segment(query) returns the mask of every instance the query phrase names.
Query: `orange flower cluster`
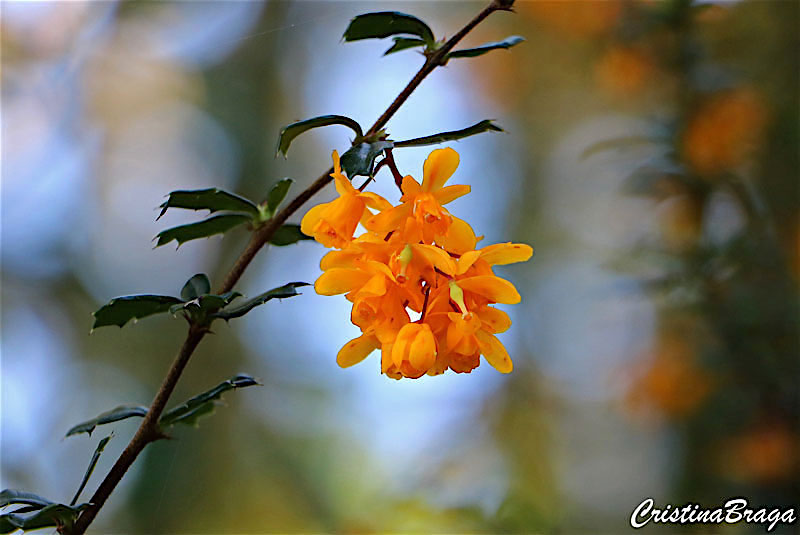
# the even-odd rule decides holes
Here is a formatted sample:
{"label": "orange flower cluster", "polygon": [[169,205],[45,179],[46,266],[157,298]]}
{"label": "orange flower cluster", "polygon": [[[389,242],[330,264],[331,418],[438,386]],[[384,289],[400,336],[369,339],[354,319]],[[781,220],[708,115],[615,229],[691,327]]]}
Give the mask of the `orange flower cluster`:
{"label": "orange flower cluster", "polygon": [[[316,292],[323,295],[343,294],[352,304],[351,322],[361,329],[363,335],[348,342],[338,353],[337,363],[344,368],[359,363],[377,348],[382,352],[382,373],[396,379],[440,374],[449,369],[461,373],[469,372],[480,365],[480,354],[501,373],[512,371],[512,362],[505,348],[495,335],[508,329],[512,322],[506,313],[489,305],[497,303],[514,304],[520,301],[520,295],[511,283],[494,275],[491,266],[526,261],[532,256],[532,247],[522,244],[503,243],[476,249],[478,239],[469,224],[451,214],[444,205],[470,192],[468,185],[444,186],[458,166],[459,156],[453,149],[433,150],[425,162],[422,185],[410,176],[403,177],[401,204],[394,206],[377,194],[358,191],[342,173],[338,153],[333,152],[334,170],[333,177],[339,197],[331,202],[315,206],[302,219],[301,230],[327,247],[337,249],[326,254],[321,261],[322,274],[315,283]],[[353,238],[359,222],[367,231]]]}

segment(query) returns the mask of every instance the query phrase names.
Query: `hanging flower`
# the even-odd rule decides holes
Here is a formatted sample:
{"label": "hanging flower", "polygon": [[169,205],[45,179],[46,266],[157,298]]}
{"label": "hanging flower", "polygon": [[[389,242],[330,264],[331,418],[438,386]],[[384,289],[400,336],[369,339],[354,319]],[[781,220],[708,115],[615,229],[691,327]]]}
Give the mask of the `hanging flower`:
{"label": "hanging flower", "polygon": [[[449,369],[458,373],[467,373],[479,366],[481,356],[501,373],[509,373],[513,368],[512,360],[496,335],[507,330],[512,323],[507,314],[491,305],[520,303],[521,297],[512,283],[494,275],[493,266],[526,261],[532,256],[532,248],[524,244],[503,243],[476,249],[478,239],[469,224],[451,214],[443,205],[471,191],[467,185],[445,185],[457,168],[460,156],[450,148],[433,151],[425,162],[421,184],[409,175],[402,180],[400,205],[394,206],[377,195],[357,191],[341,173],[337,155],[334,151],[334,177],[340,197],[332,202],[312,208],[303,220],[303,230],[328,247],[338,248],[324,256],[320,264],[323,273],[315,283],[316,292],[323,295],[343,294],[352,303],[351,320],[363,333],[343,346],[336,357],[341,367],[356,365],[377,349],[381,350],[381,372],[396,379],[440,374]],[[353,237],[359,222],[367,229],[362,235]]]}

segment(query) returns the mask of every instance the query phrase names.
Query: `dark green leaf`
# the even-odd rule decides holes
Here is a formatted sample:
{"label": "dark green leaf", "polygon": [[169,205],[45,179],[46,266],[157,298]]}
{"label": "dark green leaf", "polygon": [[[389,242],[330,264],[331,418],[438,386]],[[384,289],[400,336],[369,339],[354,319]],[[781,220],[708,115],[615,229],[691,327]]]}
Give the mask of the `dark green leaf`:
{"label": "dark green leaf", "polygon": [[210,217],[205,220],[198,222],[171,228],[161,232],[156,236],[157,242],[156,247],[166,244],[173,240],[177,242],[179,246],[184,243],[195,239],[204,238],[217,234],[223,234],[235,227],[249,222],[253,219],[247,214],[231,213],[233,214],[223,214]]}
{"label": "dark green leaf", "polygon": [[211,212],[222,211],[238,211],[258,215],[258,208],[256,204],[249,200],[231,193],[215,188],[196,190],[181,190],[171,192],[165,202],[160,205],[162,210],[158,218],[162,217],[169,208],[179,208],[195,210],[207,209]]}
{"label": "dark green leaf", "polygon": [[176,314],[181,310],[186,310],[190,312],[200,312],[204,314],[217,310],[226,306],[242,294],[236,291],[232,291],[221,295],[213,294],[205,294],[191,300],[173,305],[170,309],[170,313]]}
{"label": "dark green leaf", "polygon": [[390,141],[377,141],[372,143],[365,142],[354,145],[341,156],[340,162],[343,169],[347,175],[351,180],[356,176],[371,176],[373,170],[375,158],[379,155],[386,149],[391,149],[395,145]]}
{"label": "dark green leaf", "polygon": [[377,12],[360,15],[353,18],[344,33],[343,37],[345,41],[353,41],[374,38],[383,38],[395,35],[416,35],[431,47],[435,42],[433,32],[426,23],[414,16],[398,12]]}
{"label": "dark green leaf", "polygon": [[292,179],[284,178],[276,183],[271,189],[267,198],[267,205],[272,214],[277,211],[278,207],[287,194],[292,183]]}
{"label": "dark green leaf", "polygon": [[129,320],[136,320],[151,315],[168,311],[172,305],[182,302],[178,298],[169,296],[155,295],[134,295],[115,298],[92,314],[95,319],[92,329],[111,325],[124,326]]}
{"label": "dark green leaf", "polygon": [[384,56],[407,49],[426,45],[426,42],[424,40],[415,38],[399,37],[393,37],[394,44],[384,53]]}
{"label": "dark green leaf", "polygon": [[292,297],[300,294],[296,290],[296,288],[309,285],[308,283],[302,282],[292,282],[283,286],[273,289],[247,301],[238,306],[225,309],[214,314],[213,316],[227,320],[234,318],[241,317],[257,306],[261,305],[273,299],[279,299]]}
{"label": "dark green leaf", "polygon": [[491,42],[472,48],[459,50],[451,52],[447,55],[447,58],[476,57],[497,49],[508,49],[526,40],[523,37],[514,35],[498,42]]}
{"label": "dark green leaf", "polygon": [[185,301],[189,301],[195,299],[201,295],[207,294],[210,292],[211,286],[210,282],[206,274],[202,273],[193,276],[186,282],[182,289],[180,294],[182,299]]}
{"label": "dark green leaf", "polygon": [[270,241],[271,245],[282,246],[290,245],[302,240],[313,240],[313,237],[303,234],[300,228],[300,225],[294,224],[284,224],[274,234]]}
{"label": "dark green leaf", "polygon": [[437,134],[409,140],[394,142],[395,147],[423,146],[437,144],[457,140],[474,135],[490,131],[502,132],[504,130],[490,120],[484,120],[462,130],[444,132]]}
{"label": "dark green leaf", "polygon": [[90,435],[97,426],[122,420],[133,417],[143,417],[148,413],[148,408],[143,406],[120,406],[105,412],[92,419],[72,427],[66,434],[66,437],[84,432]]}
{"label": "dark green leaf", "polygon": [[339,115],[326,115],[312,118],[290,124],[284,127],[280,132],[276,156],[279,154],[286,156],[291,142],[299,135],[311,129],[321,127],[333,125],[343,125],[349,127],[355,132],[358,138],[363,137],[363,132],[360,125],[354,120],[348,117]]}
{"label": "dark green leaf", "polygon": [[52,501],[32,493],[11,489],[5,489],[0,494],[0,508],[6,507],[9,505],[21,504],[35,506],[38,508],[44,507],[53,503]]}
{"label": "dark green leaf", "polygon": [[203,415],[211,413],[214,407],[214,402],[219,399],[224,392],[234,389],[256,385],[260,385],[260,383],[252,377],[248,375],[237,375],[231,379],[223,382],[212,389],[190,399],[184,403],[164,413],[158,421],[161,426],[169,426],[179,423],[192,425],[196,424],[198,418]]}
{"label": "dark green leaf", "polygon": [[70,506],[74,506],[95,468],[100,456],[113,435],[113,432],[112,434],[102,439],[99,443],[91,459],[88,467],[79,487],[70,504]]}
{"label": "dark green leaf", "polygon": [[11,533],[17,529],[28,530],[38,529],[48,527],[72,527],[79,513],[90,505],[88,503],[77,506],[69,506],[62,504],[53,503],[27,516],[17,513],[11,513],[0,515],[0,533]]}

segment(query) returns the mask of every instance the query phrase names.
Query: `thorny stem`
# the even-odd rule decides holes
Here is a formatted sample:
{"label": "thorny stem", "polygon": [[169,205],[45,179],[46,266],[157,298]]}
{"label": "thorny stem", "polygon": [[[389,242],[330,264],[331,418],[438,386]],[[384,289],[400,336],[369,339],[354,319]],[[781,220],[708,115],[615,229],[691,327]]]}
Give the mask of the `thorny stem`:
{"label": "thorny stem", "polygon": [[[81,513],[72,529],[64,532],[70,535],[81,535],[85,532],[131,465],[148,444],[165,437],[157,423],[186,365],[202,339],[209,332],[207,326],[190,324],[189,332],[136,433],[99,486],[90,500],[91,505]],[[331,168],[316,179],[310,186],[296,197],[282,210],[254,231],[249,242],[224,279],[218,293],[231,291],[257,253],[273,236],[278,229],[307,201],[330,182],[333,169]],[[442,65],[449,51],[476,26],[495,11],[508,10],[513,2],[508,0],[494,0],[429,57],[412,79],[365,135],[373,135],[383,127],[427,76],[438,66]]]}

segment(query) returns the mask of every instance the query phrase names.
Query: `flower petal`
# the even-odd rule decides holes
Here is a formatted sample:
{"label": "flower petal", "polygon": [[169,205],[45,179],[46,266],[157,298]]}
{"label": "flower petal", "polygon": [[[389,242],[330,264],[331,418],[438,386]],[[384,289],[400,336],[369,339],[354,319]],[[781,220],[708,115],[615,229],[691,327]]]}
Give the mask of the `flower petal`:
{"label": "flower petal", "polygon": [[470,185],[453,185],[444,187],[433,194],[437,201],[442,205],[446,204],[466,194],[470,193],[471,189]]}
{"label": "flower petal", "polygon": [[350,194],[357,194],[358,192],[349,180],[342,174],[335,174],[331,176],[333,176],[335,184],[335,188],[339,195],[342,196]]}
{"label": "flower petal", "polygon": [[436,349],[435,340],[431,332],[429,327],[425,326],[417,335],[410,344],[408,360],[412,367],[419,371],[425,372],[434,365],[436,358]]}
{"label": "flower petal", "polygon": [[343,268],[331,268],[322,274],[315,283],[315,289],[318,294],[323,295],[335,295],[349,292],[364,285],[372,276],[368,273],[357,269]]}
{"label": "flower petal", "polygon": [[457,264],[456,274],[459,275],[463,274],[481,257],[481,252],[472,250],[462,254],[460,258],[458,259]]}
{"label": "flower petal", "polygon": [[412,208],[412,204],[405,203],[381,212],[368,220],[365,226],[367,229],[376,232],[387,232],[398,228],[403,220],[411,215]]}
{"label": "flower petal", "polygon": [[403,194],[401,200],[404,201],[410,200],[410,198],[422,192],[422,189],[419,183],[410,175],[406,175],[402,180],[401,186],[401,190]]}
{"label": "flower petal", "polygon": [[533,250],[528,244],[509,243],[499,244],[491,245],[484,247],[480,250],[481,258],[491,265],[504,265],[513,263],[522,262],[529,260],[533,254]]}
{"label": "flower petal", "polygon": [[380,347],[380,343],[374,335],[370,334],[365,334],[346,343],[337,354],[337,363],[340,367],[344,368],[352,366],[362,361],[376,349]]}
{"label": "flower petal", "polygon": [[384,198],[376,193],[370,192],[359,192],[357,197],[362,198],[367,207],[372,209],[380,211],[384,211],[392,208],[392,204]]}
{"label": "flower petal", "polygon": [[320,220],[325,208],[326,208],[329,203],[323,203],[313,207],[306,213],[301,222],[301,230],[305,235],[314,236],[314,229]]}
{"label": "flower petal", "polygon": [[448,255],[446,251],[438,247],[432,245],[420,244],[415,244],[410,246],[413,253],[413,261],[422,263],[425,267],[436,268],[445,273],[452,276],[455,271],[455,264],[452,258]]}
{"label": "flower petal", "polygon": [[484,331],[477,331],[476,336],[480,350],[489,364],[493,366],[498,371],[502,373],[510,373],[513,369],[513,364],[503,344],[494,336]]}
{"label": "flower petal", "polygon": [[482,322],[484,327],[488,327],[488,330],[494,333],[499,333],[504,332],[509,329],[512,323],[507,313],[501,310],[489,306],[475,310],[475,312]]}
{"label": "flower petal", "polygon": [[363,254],[362,252],[350,250],[333,250],[323,256],[320,262],[320,269],[323,271],[336,267],[352,267],[354,260]]}
{"label": "flower petal", "polygon": [[375,296],[381,296],[385,294],[387,290],[386,281],[386,277],[382,274],[378,274],[371,277],[363,287],[359,290],[357,298],[362,299],[360,298]]}
{"label": "flower petal", "polygon": [[424,163],[422,190],[428,192],[435,191],[443,187],[447,180],[452,176],[459,164],[459,156],[457,152],[450,148],[445,148],[432,151]]}
{"label": "flower petal", "polygon": [[462,290],[476,293],[488,299],[493,302],[507,304],[515,304],[521,302],[521,297],[514,286],[510,282],[496,276],[484,275],[457,280],[458,285]]}
{"label": "flower petal", "polygon": [[477,243],[477,239],[470,225],[463,220],[452,215],[452,221],[446,235],[436,237],[436,243],[449,252],[457,254],[463,254],[474,249]]}

